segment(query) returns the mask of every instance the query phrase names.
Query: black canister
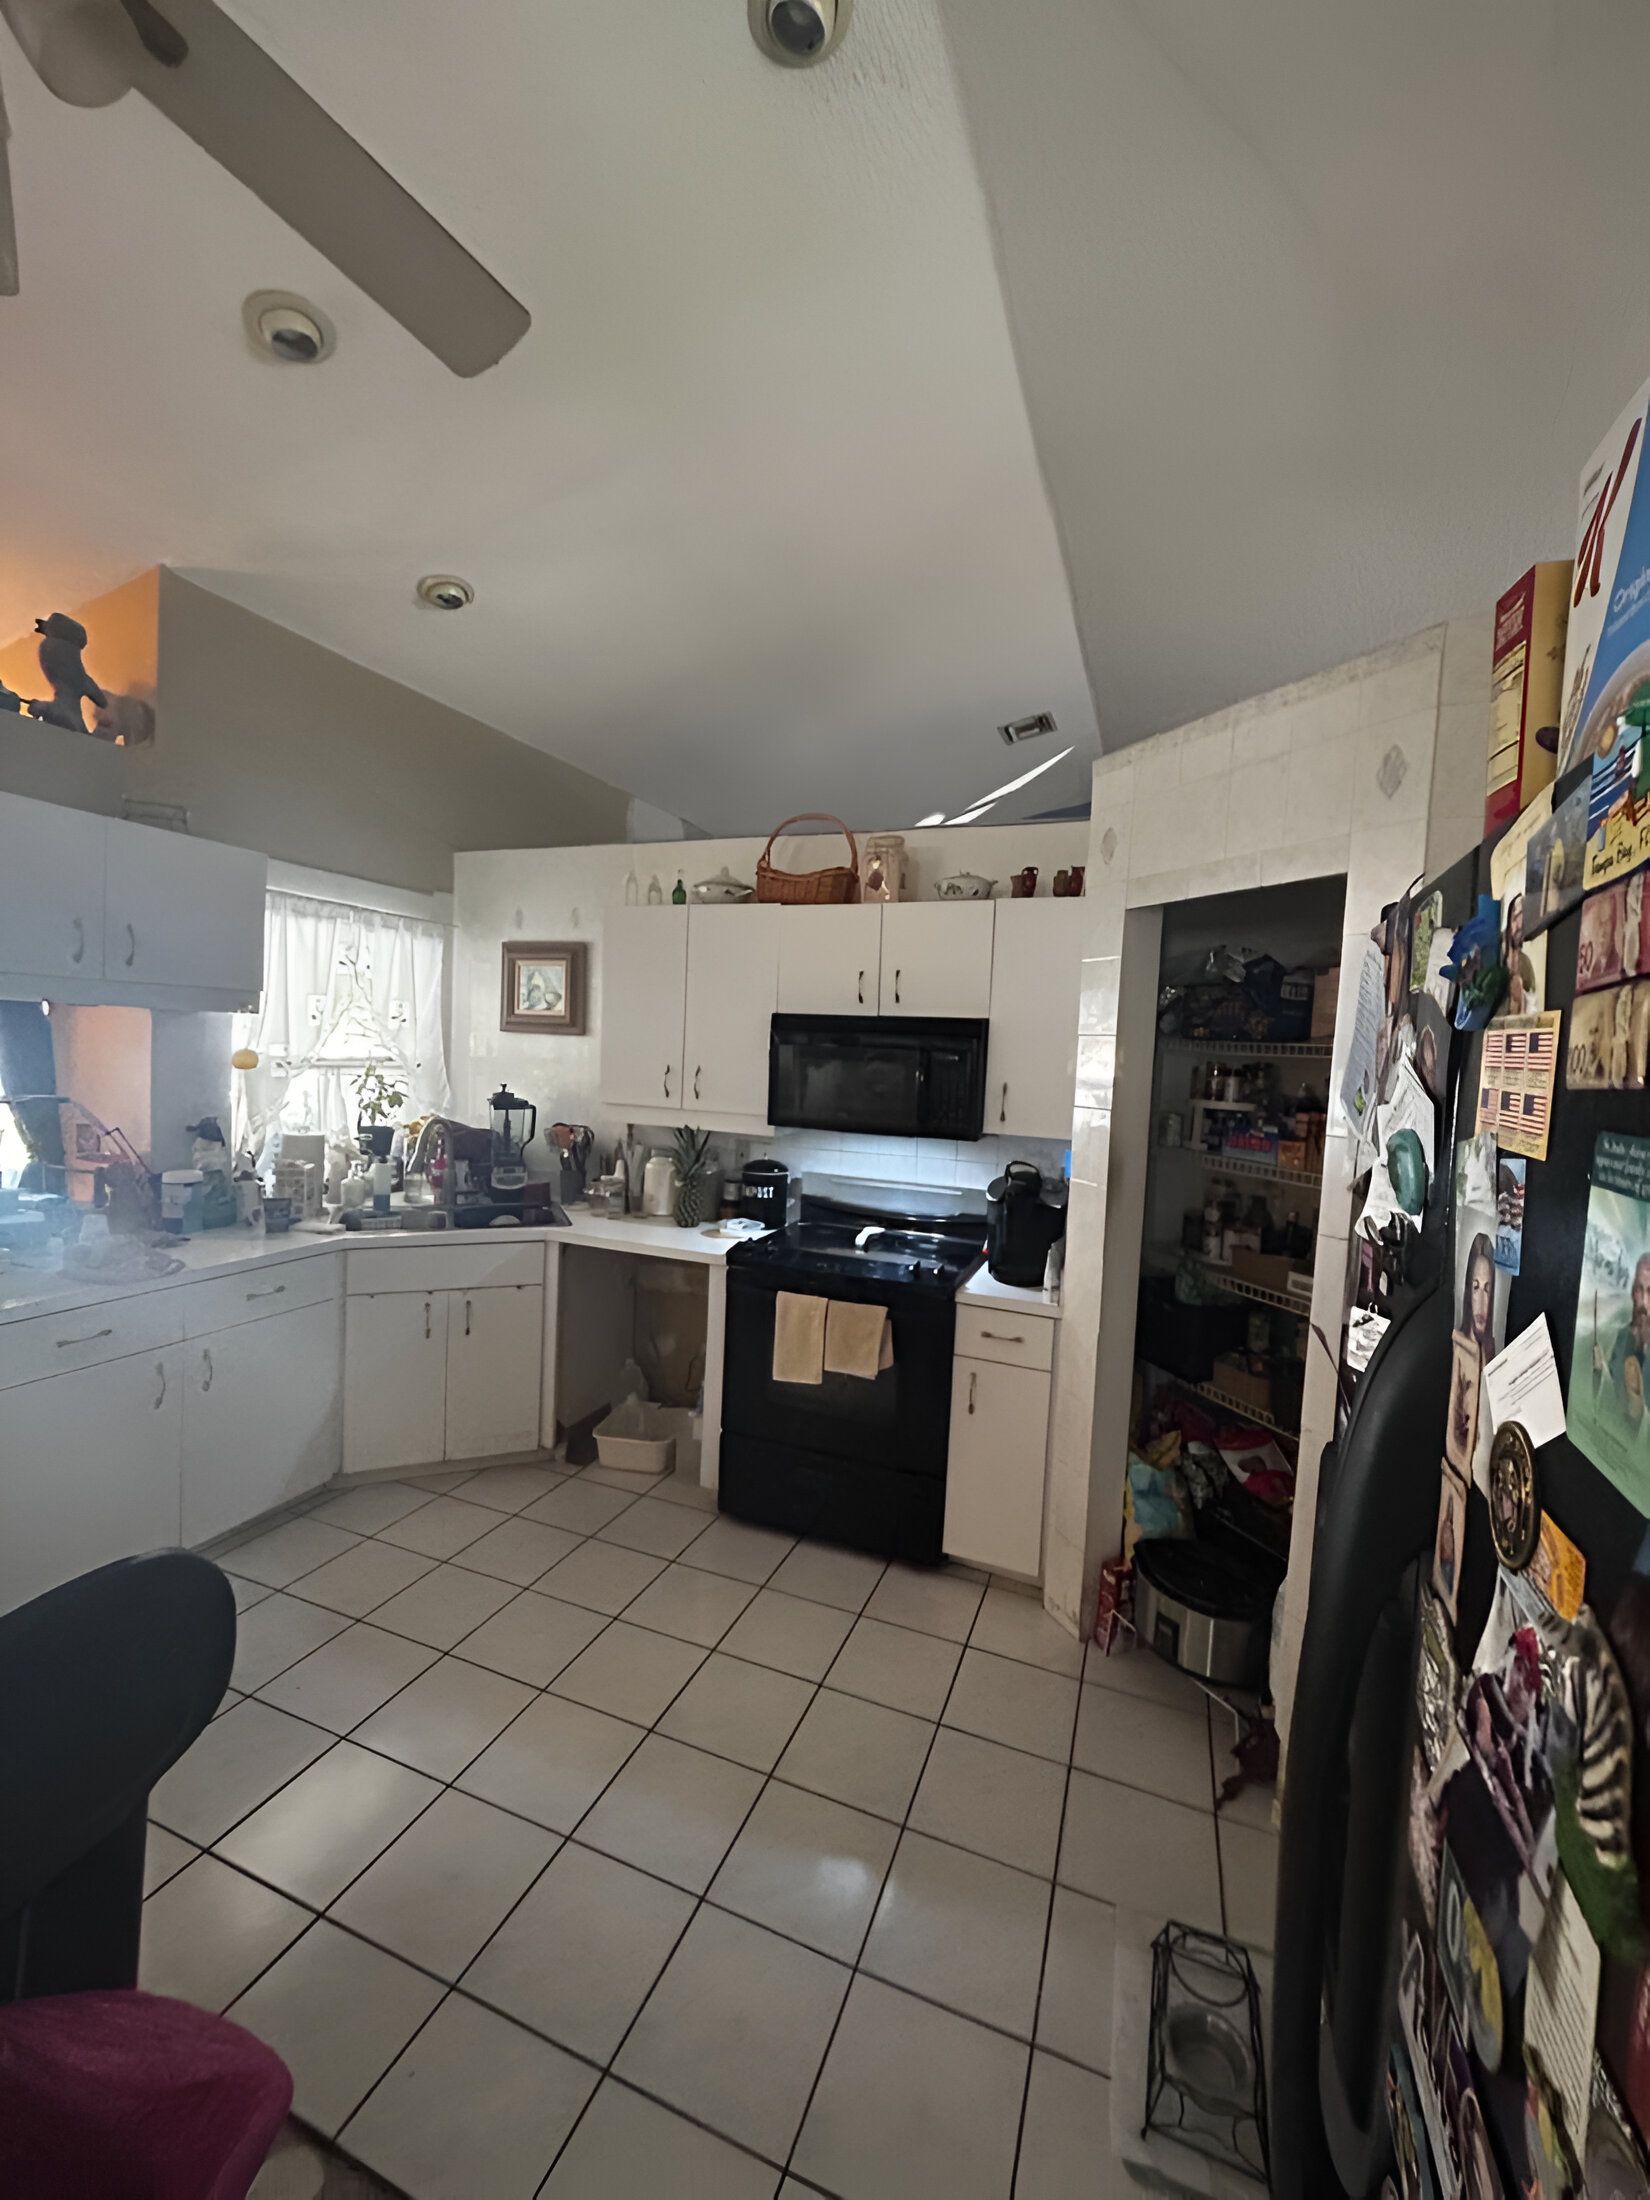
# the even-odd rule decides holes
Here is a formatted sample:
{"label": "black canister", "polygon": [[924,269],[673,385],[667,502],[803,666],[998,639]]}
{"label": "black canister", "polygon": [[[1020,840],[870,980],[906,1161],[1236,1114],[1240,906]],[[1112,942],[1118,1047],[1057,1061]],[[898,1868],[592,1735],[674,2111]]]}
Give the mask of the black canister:
{"label": "black canister", "polygon": [[1066,1219],[1065,1185],[1048,1186],[1034,1163],[1010,1161],[1003,1175],[989,1185],[987,1195],[987,1256],[991,1275],[1000,1282],[1036,1288],[1042,1287],[1050,1247],[1064,1234]]}

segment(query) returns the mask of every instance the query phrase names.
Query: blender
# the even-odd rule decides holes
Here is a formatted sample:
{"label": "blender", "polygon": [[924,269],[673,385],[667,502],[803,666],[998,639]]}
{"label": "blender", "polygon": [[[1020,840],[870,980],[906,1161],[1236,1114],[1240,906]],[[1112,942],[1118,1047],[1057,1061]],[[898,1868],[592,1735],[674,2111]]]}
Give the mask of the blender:
{"label": "blender", "polygon": [[494,1201],[503,1205],[518,1204],[528,1179],[524,1153],[536,1131],[536,1108],[503,1086],[490,1097],[491,1131],[489,1176]]}

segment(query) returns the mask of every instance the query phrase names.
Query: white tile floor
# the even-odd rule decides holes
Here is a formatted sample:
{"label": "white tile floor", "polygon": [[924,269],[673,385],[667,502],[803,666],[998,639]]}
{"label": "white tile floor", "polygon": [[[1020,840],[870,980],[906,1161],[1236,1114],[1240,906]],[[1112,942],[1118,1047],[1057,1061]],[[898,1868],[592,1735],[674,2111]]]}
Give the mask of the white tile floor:
{"label": "white tile floor", "polygon": [[1226,1752],[1196,1691],[1141,1655],[1107,1661],[1063,1635],[1034,1600],[957,1571],[923,1574],[716,1517],[699,1489],[523,1464],[355,1486],[220,1553],[243,1614],[232,1701],[153,1795],[142,1981],[231,2014],[277,2046],[294,2070],[297,2114],[417,2200],[617,2200],[643,2190],[720,2200],[827,2193],[849,2200],[1100,2200],[1136,2190],[1110,2152],[1113,1906],[1155,1910],[1270,1945],[1275,1836],[1250,1799],[1216,1829],[1213,1777]]}

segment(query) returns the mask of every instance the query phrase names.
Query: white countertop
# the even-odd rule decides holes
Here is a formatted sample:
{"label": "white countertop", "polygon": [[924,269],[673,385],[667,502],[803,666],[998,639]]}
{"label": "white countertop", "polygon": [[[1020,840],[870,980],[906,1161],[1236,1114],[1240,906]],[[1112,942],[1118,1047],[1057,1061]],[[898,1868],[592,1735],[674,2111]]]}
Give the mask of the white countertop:
{"label": "white countertop", "polygon": [[1013,1310],[1044,1318],[1059,1319],[1061,1312],[1060,1303],[1045,1298],[1040,1288],[1013,1285],[999,1281],[992,1276],[988,1266],[982,1264],[972,1277],[960,1287],[957,1296],[959,1306],[994,1307]]}
{"label": "white countertop", "polygon": [[[239,1228],[201,1234],[161,1249],[182,1263],[172,1274],[98,1285],[59,1271],[20,1266],[0,1266],[0,1323],[39,1315],[67,1313],[137,1295],[289,1261],[395,1247],[475,1244],[488,1233],[471,1231],[357,1232],[311,1224],[274,1237]],[[577,1207],[569,1210],[569,1228],[506,1226],[510,1238],[599,1248],[708,1266],[722,1266],[738,1239],[708,1234],[706,1228],[683,1229],[670,1222],[637,1216],[610,1217]],[[1058,1318],[1061,1309],[1035,1289],[999,1283],[984,1265],[958,1291],[958,1304],[1010,1309],[1045,1318]]]}
{"label": "white countertop", "polygon": [[[60,1270],[0,1264],[0,1323],[39,1315],[66,1313],[150,1292],[290,1261],[416,1244],[422,1247],[477,1243],[489,1233],[468,1230],[359,1232],[312,1224],[275,1236],[236,1227],[202,1234],[157,1249],[183,1264],[169,1275],[130,1278],[112,1283],[93,1283]],[[506,1226],[491,1236],[587,1245],[705,1265],[722,1265],[736,1240],[645,1217],[611,1218],[573,1207],[567,1228]]]}

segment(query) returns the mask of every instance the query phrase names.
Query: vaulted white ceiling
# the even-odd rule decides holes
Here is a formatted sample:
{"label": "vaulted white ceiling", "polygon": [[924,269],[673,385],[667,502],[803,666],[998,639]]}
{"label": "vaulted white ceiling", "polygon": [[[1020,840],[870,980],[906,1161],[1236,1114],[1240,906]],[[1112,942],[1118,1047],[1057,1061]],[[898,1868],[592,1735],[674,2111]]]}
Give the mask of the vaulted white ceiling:
{"label": "vaulted white ceiling", "polygon": [[[1026,766],[996,739],[999,721],[1049,708],[1077,753],[1021,799],[1025,809],[1081,795],[1097,744],[1064,571],[1025,415],[983,208],[933,0],[864,0],[841,55],[813,73],[780,70],[757,54],[741,0],[230,0],[231,12],[524,300],[535,324],[517,350],[475,382],[457,381],[139,99],[78,113],[46,96],[0,30],[23,264],[21,297],[0,309],[0,636],[158,559],[259,611],[711,828],[754,831],[806,807],[894,825],[965,806]],[[307,294],[338,324],[337,356],[302,370],[251,357],[238,320],[243,295],[266,286]],[[412,583],[429,570],[466,574],[479,598],[462,618],[416,609]]]}
{"label": "vaulted white ceiling", "polygon": [[[48,99],[2,32],[25,292],[0,315],[0,635],[161,558],[247,605],[720,831],[756,830],[804,806],[892,824],[966,806],[1039,755],[998,745],[997,721],[1048,707],[1077,753],[1002,807],[1009,815],[1081,797],[1097,735],[1113,746],[1490,600],[1535,557],[1567,551],[1579,463],[1650,365],[1650,270],[1635,170],[1650,9],[1627,0],[860,0],[842,53],[817,72],[777,71],[750,44],[743,0],[232,0],[232,11],[527,301],[535,327],[492,374],[457,382],[143,104],[80,115]],[[261,286],[306,292],[338,323],[339,354],[316,370],[276,369],[246,352],[238,301]],[[428,569],[467,573],[480,600],[457,620],[414,608],[411,582]]]}
{"label": "vaulted white ceiling", "polygon": [[1650,68],[1650,10],[1637,0],[1021,0],[940,0],[988,200],[1031,418],[1062,535],[1089,670],[1108,748],[1325,667],[1450,615],[1482,612],[1535,559],[1570,554],[1581,465],[1650,369],[1650,238],[1633,162]]}

